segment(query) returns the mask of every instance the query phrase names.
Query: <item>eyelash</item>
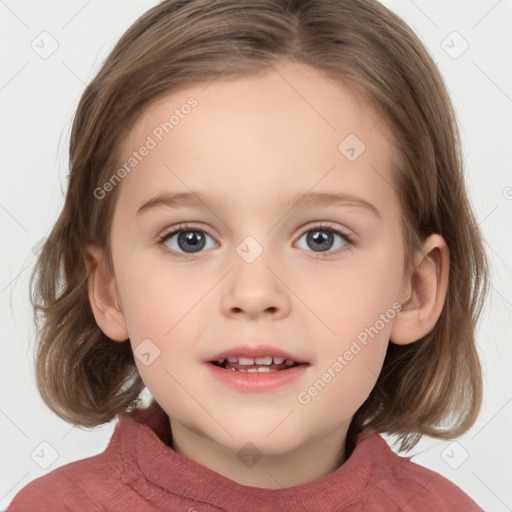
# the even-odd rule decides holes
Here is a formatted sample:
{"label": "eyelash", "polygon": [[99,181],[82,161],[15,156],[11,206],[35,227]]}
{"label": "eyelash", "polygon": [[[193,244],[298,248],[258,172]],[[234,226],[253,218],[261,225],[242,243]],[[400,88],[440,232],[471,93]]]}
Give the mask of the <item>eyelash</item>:
{"label": "eyelash", "polygon": [[[321,259],[331,259],[335,257],[341,252],[351,250],[354,245],[352,236],[351,236],[328,224],[318,222],[318,223],[305,229],[298,238],[299,239],[305,234],[311,231],[328,231],[338,235],[348,244],[345,247],[334,252],[328,252],[324,253],[320,252],[315,253]],[[167,254],[171,253],[175,257],[189,259],[194,258],[194,254],[183,254],[175,251],[165,246],[165,243],[173,236],[181,232],[193,231],[204,233],[213,238],[208,232],[200,228],[185,223],[179,225],[172,230],[163,234],[158,237],[158,244]]]}

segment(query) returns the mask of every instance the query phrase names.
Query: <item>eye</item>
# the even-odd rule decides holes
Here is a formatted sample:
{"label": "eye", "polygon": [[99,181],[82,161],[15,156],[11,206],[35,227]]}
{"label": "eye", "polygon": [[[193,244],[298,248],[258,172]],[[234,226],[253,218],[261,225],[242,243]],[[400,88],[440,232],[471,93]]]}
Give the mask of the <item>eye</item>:
{"label": "eye", "polygon": [[340,238],[346,242],[342,247],[347,245],[349,246],[353,245],[351,236],[327,224],[320,223],[316,223],[313,229],[309,229],[302,234],[299,240],[303,238],[306,234],[306,243],[313,248],[313,252],[317,252],[321,258],[327,258],[335,256],[339,251],[324,253],[324,251],[332,248],[336,237]]}
{"label": "eye", "polygon": [[[159,245],[164,245],[169,248],[173,254],[179,257],[184,257],[201,252],[204,248],[209,249],[219,245],[214,242],[213,246],[207,247],[207,238],[214,239],[203,230],[187,224],[181,224],[171,231],[160,236],[158,241]],[[315,224],[307,230],[300,236],[299,241],[306,235],[306,243],[313,248],[311,251],[317,253],[319,257],[325,259],[336,256],[340,251],[331,251],[327,252],[334,244],[335,236],[346,242],[342,246],[342,251],[344,246],[352,246],[353,244],[351,236],[330,225],[319,222]],[[171,240],[171,244],[167,243]]]}
{"label": "eye", "polygon": [[[159,244],[168,246],[177,256],[184,256],[199,252],[207,246],[206,237],[214,239],[204,231],[198,228],[184,224],[182,224],[173,230],[159,237]],[[167,244],[168,240],[172,242],[171,244]],[[177,235],[178,235],[175,240],[171,240]]]}

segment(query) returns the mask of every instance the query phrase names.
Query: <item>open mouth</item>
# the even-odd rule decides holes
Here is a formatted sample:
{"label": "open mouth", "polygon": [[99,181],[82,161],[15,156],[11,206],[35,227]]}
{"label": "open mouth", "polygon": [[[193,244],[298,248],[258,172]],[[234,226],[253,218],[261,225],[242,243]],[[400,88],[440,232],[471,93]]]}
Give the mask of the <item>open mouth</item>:
{"label": "open mouth", "polygon": [[232,357],[219,359],[215,361],[210,361],[210,363],[214,365],[229,371],[248,372],[266,372],[285,371],[300,365],[306,366],[308,363],[299,363],[295,361],[278,357],[267,356],[267,357],[254,358]]}

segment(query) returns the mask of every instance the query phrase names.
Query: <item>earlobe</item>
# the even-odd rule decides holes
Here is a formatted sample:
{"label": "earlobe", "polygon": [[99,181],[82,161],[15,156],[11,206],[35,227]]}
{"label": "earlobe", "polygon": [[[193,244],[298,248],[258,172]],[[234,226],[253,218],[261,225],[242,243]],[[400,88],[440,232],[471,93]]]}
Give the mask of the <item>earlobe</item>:
{"label": "earlobe", "polygon": [[411,343],[420,339],[430,332],[434,327],[441,314],[445,302],[448,286],[449,264],[449,251],[445,240],[438,234],[432,234],[425,241],[423,245],[423,252],[416,254],[416,268],[405,284],[408,291],[403,298],[402,309],[395,317],[390,334],[390,341],[396,344],[402,345]]}
{"label": "earlobe", "polygon": [[88,282],[87,286],[90,304],[96,321],[98,325],[105,335],[115,341],[124,341],[128,339],[129,335],[126,326],[124,315],[117,302],[117,297],[114,276],[108,276],[103,261],[103,252],[100,247],[93,245],[87,245],[84,250],[83,255],[84,262],[88,276]]}

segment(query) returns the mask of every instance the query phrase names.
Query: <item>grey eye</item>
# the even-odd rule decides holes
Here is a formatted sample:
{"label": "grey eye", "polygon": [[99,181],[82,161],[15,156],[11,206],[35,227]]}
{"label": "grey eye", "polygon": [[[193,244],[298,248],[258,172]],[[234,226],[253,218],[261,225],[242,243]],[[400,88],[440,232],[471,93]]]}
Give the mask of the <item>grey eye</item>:
{"label": "grey eye", "polygon": [[[186,254],[193,254],[199,252],[204,249],[207,244],[206,238],[213,240],[208,234],[201,230],[197,229],[181,229],[170,233],[164,237],[163,241],[174,251],[179,253],[182,252]],[[213,247],[215,247],[214,243]]]}
{"label": "grey eye", "polygon": [[[335,236],[348,243],[348,238],[340,232],[331,228],[315,228],[307,231],[301,236],[299,240],[306,236],[306,244],[315,252],[323,252],[332,249],[335,244]],[[346,244],[338,245],[338,247],[334,247],[334,250],[341,248]],[[303,249],[307,249],[307,247],[299,247]]]}

